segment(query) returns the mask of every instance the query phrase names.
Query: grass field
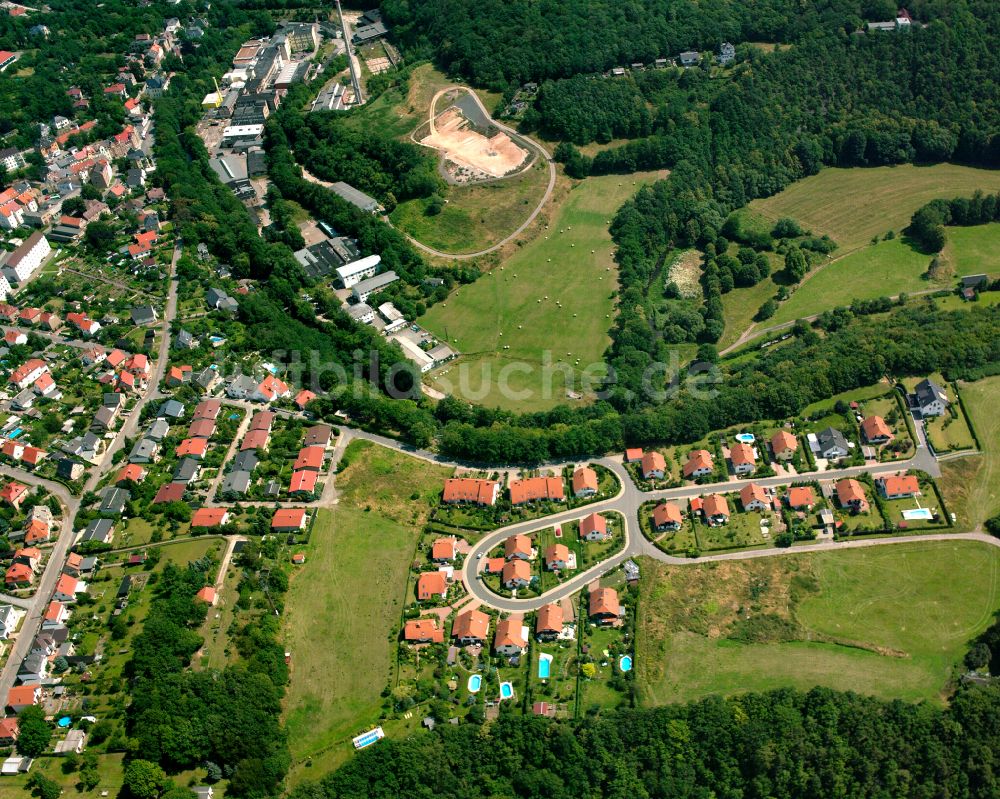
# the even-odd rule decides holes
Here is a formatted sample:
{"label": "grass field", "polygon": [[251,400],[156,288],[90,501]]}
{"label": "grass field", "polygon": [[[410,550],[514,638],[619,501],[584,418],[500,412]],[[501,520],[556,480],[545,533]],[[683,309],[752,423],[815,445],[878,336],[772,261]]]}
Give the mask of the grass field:
{"label": "grass field", "polygon": [[960,390],[983,449],[983,455],[966,457],[942,463],[942,477],[940,484],[950,511],[956,513],[958,529],[970,530],[979,528],[985,520],[1000,512],[1000,414],[996,414],[996,402],[1000,392],[1000,377],[991,377],[971,383],[961,384]]}
{"label": "grass field", "polygon": [[[381,704],[380,692],[390,682],[395,644],[390,637],[400,622],[408,569],[433,497],[436,503],[438,488],[451,471],[365,442],[354,442],[344,456],[351,462],[337,478],[341,498],[335,510],[321,509],[311,535],[305,564],[292,580],[286,604],[286,648],[292,652],[291,678],[287,698],[286,722],[293,755],[291,785],[334,768],[353,752],[349,739],[377,721]],[[317,769],[313,772],[304,765],[307,757]]]}
{"label": "grass field", "polygon": [[773,325],[818,313],[839,305],[849,305],[853,299],[868,299],[949,287],[953,282],[935,283],[921,277],[927,272],[932,257],[921,253],[897,238],[864,248],[823,266],[804,280],[787,301],[781,303],[776,313],[764,326]]}
{"label": "grass field", "polygon": [[[602,355],[610,340],[607,332],[612,325],[613,297],[617,288],[608,223],[616,209],[643,183],[655,179],[659,173],[639,173],[632,181],[616,176],[588,178],[573,188],[547,231],[516,252],[510,259],[472,284],[459,288],[446,302],[435,305],[419,323],[463,352],[464,358],[437,378],[437,387],[476,402],[527,411],[547,408],[566,401],[566,376],[561,369],[579,379],[582,370],[593,364],[588,374],[603,375]],[[546,353],[551,359],[550,380],[542,369]],[[459,378],[468,374],[464,387]]]}
{"label": "grass field", "polygon": [[750,208],[773,220],[786,216],[794,218],[817,235],[828,234],[838,243],[840,254],[854,250],[868,243],[874,235],[882,236],[891,229],[898,232],[908,225],[912,213],[931,199],[971,196],[976,189],[994,193],[1000,186],[1000,171],[984,170],[948,164],[923,167],[904,165],[885,167],[848,169],[830,168],[796,183],[773,197],[751,202]]}
{"label": "grass field", "polygon": [[547,185],[549,172],[546,162],[539,158],[532,167],[523,173],[512,177],[471,186],[450,186],[445,194],[446,203],[439,214],[430,216],[425,213],[430,200],[422,199],[412,200],[399,204],[391,215],[393,224],[423,243],[446,252],[459,254],[480,250],[498,242],[518,228],[535,208],[544,194]]}
{"label": "grass field", "polygon": [[[697,566],[673,567],[644,561],[643,598],[640,607],[637,666],[642,702],[654,705],[695,699],[714,693],[731,694],[789,686],[805,689],[820,685],[890,698],[941,701],[943,690],[971,640],[988,625],[1000,602],[1000,551],[976,542],[928,543]],[[743,630],[745,640],[768,642],[742,643],[729,637]]]}
{"label": "grass field", "polygon": [[994,274],[1000,271],[1000,222],[986,225],[967,227],[952,227],[947,229],[947,241],[943,254],[953,266],[954,273],[959,276],[968,274],[985,273]]}

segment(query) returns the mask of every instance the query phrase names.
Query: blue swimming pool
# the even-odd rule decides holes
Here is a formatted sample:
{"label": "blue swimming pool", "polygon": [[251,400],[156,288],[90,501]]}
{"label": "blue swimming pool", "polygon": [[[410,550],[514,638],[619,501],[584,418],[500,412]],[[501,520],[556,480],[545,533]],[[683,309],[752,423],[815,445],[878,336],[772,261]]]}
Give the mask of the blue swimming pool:
{"label": "blue swimming pool", "polygon": [[539,655],[538,672],[538,677],[541,679],[547,679],[550,677],[551,663],[553,659],[553,655],[542,653]]}
{"label": "blue swimming pool", "polygon": [[511,682],[502,682],[500,685],[500,696],[501,700],[511,699],[514,695],[514,690]]}
{"label": "blue swimming pool", "polygon": [[625,655],[620,658],[619,665],[620,670],[624,673],[630,671],[632,668],[632,659],[630,655]]}
{"label": "blue swimming pool", "polygon": [[71,722],[71,717],[67,716],[63,716],[65,717],[60,718],[57,723],[60,728],[65,728],[70,726]]}
{"label": "blue swimming pool", "polygon": [[482,675],[478,674],[474,674],[469,677],[467,688],[470,693],[476,693],[480,690],[482,681]]}
{"label": "blue swimming pool", "polygon": [[23,432],[23,428],[18,427],[7,437],[12,440],[13,440],[19,437]]}
{"label": "blue swimming pool", "polygon": [[915,509],[903,510],[902,513],[903,518],[907,520],[928,520],[933,519],[933,513],[930,509],[924,508],[917,508]]}
{"label": "blue swimming pool", "polygon": [[751,444],[755,442],[755,435],[748,433],[743,433],[735,435],[735,439],[740,442],[748,444]]}

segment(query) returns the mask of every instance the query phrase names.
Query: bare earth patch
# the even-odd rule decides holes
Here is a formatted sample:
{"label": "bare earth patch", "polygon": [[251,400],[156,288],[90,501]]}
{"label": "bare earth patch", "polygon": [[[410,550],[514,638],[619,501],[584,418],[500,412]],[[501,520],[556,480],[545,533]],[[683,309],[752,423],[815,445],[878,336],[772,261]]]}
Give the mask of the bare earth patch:
{"label": "bare earth patch", "polygon": [[676,284],[682,297],[695,299],[702,295],[702,290],[699,282],[701,273],[701,254],[695,250],[689,250],[680,254],[670,266],[668,270],[668,280]]}

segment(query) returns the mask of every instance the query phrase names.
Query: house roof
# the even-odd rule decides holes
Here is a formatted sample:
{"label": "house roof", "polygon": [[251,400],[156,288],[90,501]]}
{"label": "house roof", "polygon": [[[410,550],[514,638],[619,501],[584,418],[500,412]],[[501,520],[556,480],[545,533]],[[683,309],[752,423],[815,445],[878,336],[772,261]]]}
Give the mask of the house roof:
{"label": "house roof", "polygon": [[711,454],[707,450],[701,449],[693,451],[689,454],[687,462],[684,465],[682,470],[685,477],[688,477],[696,471],[704,469],[713,469],[713,462]]}
{"label": "house roof", "polygon": [[205,586],[198,591],[195,596],[196,599],[210,604],[214,604],[217,595],[214,587],[210,586]]}
{"label": "house roof", "polygon": [[195,419],[189,427],[188,434],[191,438],[202,438],[206,439],[211,438],[215,431],[215,422],[209,419]]}
{"label": "house roof", "polygon": [[407,621],[404,627],[404,640],[413,641],[420,641],[429,640],[436,643],[442,642],[444,632],[439,625],[437,619],[425,618],[423,619],[414,619]]}
{"label": "house roof", "polygon": [[325,451],[323,447],[315,446],[301,448],[292,470],[309,469],[321,469]]}
{"label": "house roof", "polygon": [[181,502],[184,498],[184,483],[164,483],[156,493],[156,495],[153,499],[153,504],[158,505],[164,502]]}
{"label": "house roof", "polygon": [[53,600],[48,606],[44,617],[46,621],[59,621],[65,610],[65,606],[60,602]]}
{"label": "house roof", "polygon": [[607,533],[607,521],[605,517],[597,513],[592,513],[582,519],[580,523],[580,536],[585,537],[595,532],[604,535]]}
{"label": "house roof", "polygon": [[79,581],[74,576],[66,574],[61,574],[56,582],[55,593],[70,596],[74,595],[77,589]]}
{"label": "house roof", "polygon": [[536,632],[561,632],[563,624],[563,612],[561,606],[557,604],[552,603],[544,606],[538,611],[536,622]]}
{"label": "house roof", "polygon": [[780,430],[771,437],[770,442],[773,452],[777,454],[789,451],[793,452],[797,450],[798,444],[797,438],[786,430]]}
{"label": "house roof", "polygon": [[741,502],[745,509],[751,503],[756,501],[764,504],[768,504],[770,500],[768,494],[762,486],[753,483],[749,483],[741,489],[740,494]]}
{"label": "house roof", "polygon": [[598,478],[595,470],[589,467],[582,467],[575,470],[572,477],[573,493],[579,493],[585,490],[590,490],[596,492],[598,489]]}
{"label": "house roof", "polygon": [[683,517],[681,509],[675,503],[666,502],[662,502],[653,509],[653,520],[655,526],[660,527],[671,523],[680,525],[683,521]]}
{"label": "house roof", "polygon": [[739,442],[730,448],[730,460],[734,466],[747,465],[753,465],[756,460],[751,446],[743,442]]}
{"label": "house roof", "polygon": [[11,687],[8,692],[7,705],[14,707],[34,704],[37,693],[40,689],[40,685],[35,684]]}
{"label": "house roof", "polygon": [[506,646],[514,646],[524,649],[527,645],[526,635],[524,635],[523,622],[519,619],[508,618],[498,622],[496,626],[494,642],[494,647],[498,648]]}
{"label": "house roof", "polygon": [[836,490],[838,499],[842,505],[853,503],[866,503],[867,499],[863,488],[857,480],[853,479],[842,479],[836,483]]}
{"label": "house roof", "polygon": [[175,451],[178,457],[192,456],[202,456],[207,452],[208,442],[205,438],[189,438],[182,441]]}
{"label": "house roof", "polygon": [[127,481],[137,482],[141,480],[146,471],[137,464],[126,464],[117,474],[115,478],[116,483]]}
{"label": "house roof", "polygon": [[915,393],[919,403],[922,406],[927,405],[935,401],[939,401],[947,405],[949,401],[945,391],[941,386],[934,381],[928,378],[918,383],[915,389]]}
{"label": "house roof", "polygon": [[570,553],[567,546],[563,544],[553,544],[546,548],[544,555],[546,564],[550,564],[558,562],[568,562]]}
{"label": "house roof", "polygon": [[290,482],[289,492],[310,492],[314,491],[317,480],[317,473],[310,470],[294,471]]}
{"label": "house roof", "polygon": [[526,560],[516,559],[507,562],[504,566],[502,572],[502,582],[508,583],[514,580],[521,580],[527,582],[531,581],[531,569],[530,565]]}
{"label": "house roof", "polygon": [[210,527],[219,526],[223,524],[228,514],[226,508],[200,508],[193,513],[191,521],[191,527]]}
{"label": "house roof", "polygon": [[612,616],[617,617],[620,613],[620,605],[617,593],[613,588],[599,588],[590,592],[588,603],[589,616]]}
{"label": "house roof", "polygon": [[456,537],[443,537],[435,540],[432,545],[431,550],[431,558],[437,560],[450,560],[454,558],[456,553]]}
{"label": "house roof", "polygon": [[7,570],[5,577],[5,582],[29,582],[33,579],[34,573],[32,569],[27,564],[19,563],[14,563]]}
{"label": "house roof", "polygon": [[272,518],[271,527],[283,529],[294,528],[300,528],[304,523],[307,513],[306,509],[277,509]]}
{"label": "house roof", "polygon": [[466,501],[484,505],[493,505],[498,483],[491,480],[468,478],[451,478],[444,481],[443,501],[448,502]]}
{"label": "house roof", "polygon": [[244,437],[241,447],[241,451],[261,449],[265,448],[268,440],[268,431],[264,429],[258,430],[250,430]]}
{"label": "house roof", "polygon": [[730,513],[727,500],[722,496],[718,494],[713,494],[703,498],[702,508],[703,512],[706,517],[722,516],[729,517]]}
{"label": "house roof", "polygon": [[332,429],[329,425],[319,424],[306,429],[303,442],[305,446],[326,446],[330,441],[332,434]]}
{"label": "house roof", "polygon": [[891,430],[883,418],[876,415],[865,417],[861,424],[861,428],[867,441],[871,441],[876,439],[893,437]]}
{"label": "house roof", "polygon": [[194,410],[194,420],[206,419],[215,420],[219,413],[221,408],[221,401],[214,399],[206,399],[198,403]]}
{"label": "house roof", "polygon": [[641,467],[644,474],[655,471],[664,471],[666,468],[665,460],[662,454],[656,451],[650,451],[643,454],[641,462]]}
{"label": "house roof", "polygon": [[640,460],[643,456],[643,452],[642,448],[629,448],[625,450],[625,460],[629,462]]}
{"label": "house roof", "polygon": [[488,633],[489,616],[481,611],[477,610],[469,610],[457,615],[452,630],[453,637],[460,638],[476,638],[484,641]]}
{"label": "house roof", "polygon": [[564,499],[563,481],[560,477],[546,476],[539,476],[511,482],[509,487],[512,505],[541,499],[560,500]]}
{"label": "house roof", "polygon": [[797,486],[790,488],[788,495],[788,504],[792,509],[807,508],[815,505],[815,495],[812,486]]}
{"label": "house roof", "polygon": [[421,573],[418,578],[417,585],[417,595],[418,599],[429,599],[435,596],[440,596],[447,593],[447,581],[444,573],[439,571]]}
{"label": "house roof", "polygon": [[890,496],[904,494],[915,494],[919,492],[919,483],[917,477],[912,475],[890,475],[879,480],[885,493]]}
{"label": "house roof", "polygon": [[530,556],[532,551],[531,539],[524,535],[512,535],[505,540],[504,545],[504,554],[507,559],[520,555]]}
{"label": "house roof", "polygon": [[269,431],[276,415],[273,411],[259,411],[252,416],[249,428],[250,431],[262,430]]}
{"label": "house roof", "polygon": [[817,439],[822,453],[834,448],[840,449],[846,451],[849,449],[848,443],[846,438],[840,430],[832,427],[828,427],[817,434]]}
{"label": "house roof", "polygon": [[314,392],[304,389],[295,396],[294,402],[300,409],[304,409],[311,400],[316,398],[316,394]]}
{"label": "house roof", "polygon": [[28,486],[14,481],[9,481],[0,492],[0,499],[12,504],[20,500],[23,495],[29,491]]}

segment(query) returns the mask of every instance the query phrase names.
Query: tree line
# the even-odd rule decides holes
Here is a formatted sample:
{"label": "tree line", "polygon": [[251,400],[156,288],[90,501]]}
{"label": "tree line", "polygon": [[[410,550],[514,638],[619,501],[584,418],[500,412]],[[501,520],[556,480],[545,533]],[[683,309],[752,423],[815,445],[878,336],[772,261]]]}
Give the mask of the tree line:
{"label": "tree line", "polygon": [[946,240],[945,226],[975,226],[1000,221],[1000,194],[986,195],[978,191],[971,198],[937,199],[929,202],[914,212],[906,232],[911,235],[923,250],[930,253],[940,252],[944,247]]}
{"label": "tree line", "polygon": [[960,690],[948,707],[883,700],[819,688],[806,692],[783,690],[725,698],[715,696],[693,703],[643,710],[626,710],[570,722],[504,714],[486,731],[475,725],[440,725],[431,733],[398,740],[384,739],[318,782],[294,789],[292,799],[416,798],[473,799],[505,796],[520,799],[575,799],[589,795],[615,799],[742,797],[749,799],[797,799],[801,797],[882,797],[991,799],[1000,793],[1000,731],[994,720],[1000,708],[1000,685]]}

